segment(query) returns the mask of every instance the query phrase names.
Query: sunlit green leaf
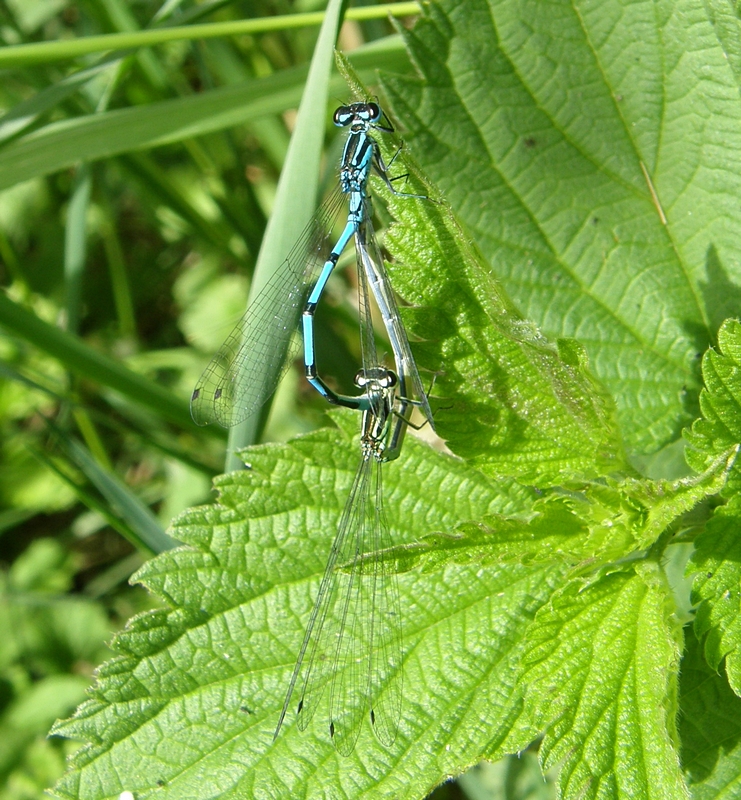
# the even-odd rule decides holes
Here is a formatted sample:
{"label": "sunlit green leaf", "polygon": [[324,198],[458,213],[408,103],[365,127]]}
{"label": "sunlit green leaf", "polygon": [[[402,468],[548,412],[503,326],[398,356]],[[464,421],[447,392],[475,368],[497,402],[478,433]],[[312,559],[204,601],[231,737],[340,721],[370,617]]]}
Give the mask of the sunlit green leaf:
{"label": "sunlit green leaf", "polygon": [[563,797],[596,798],[638,797],[673,800],[690,797],[680,771],[675,723],[677,671],[682,641],[681,630],[671,617],[671,599],[655,565],[646,564],[637,570],[615,571],[591,582],[572,581],[540,611],[530,629],[523,661],[525,669],[526,701],[537,726],[547,731],[539,752],[544,769],[559,765],[558,785]]}
{"label": "sunlit green leaf", "polygon": [[449,563],[503,564],[508,562],[554,564],[590,571],[648,548],[673,524],[705,498],[719,493],[737,453],[734,449],[716,460],[708,471],[697,477],[670,482],[629,479],[590,484],[583,492],[565,493],[557,491],[533,503],[526,513],[514,517],[501,514],[486,516],[479,521],[465,523],[452,532],[430,534],[417,543],[397,548],[392,554],[401,569],[421,568],[434,571]]}
{"label": "sunlit green leaf", "polygon": [[631,542],[634,548],[645,549],[654,545],[663,532],[684,514],[692,510],[699,502],[720,492],[724,486],[737,454],[737,448],[733,447],[713,460],[701,475],[670,481],[627,478],[619,482],[608,481],[604,484],[595,483],[588,488],[586,494],[590,502],[589,507],[583,510],[592,521],[592,531],[603,528],[592,543],[593,553],[601,552],[612,558],[618,558],[626,553],[614,548],[616,540],[624,539]]}
{"label": "sunlit green leaf", "polygon": [[[560,570],[541,566],[450,566],[446,571],[400,575],[405,649],[404,712],[397,742],[388,750],[375,741],[368,724],[351,758],[338,756],[319,719],[302,735],[291,721],[273,745],[272,738],[295,655],[323,566],[358,460],[357,442],[348,438],[358,422],[350,412],[340,416],[345,432],[322,431],[281,446],[263,446],[245,452],[250,469],[218,478],[219,505],[192,510],[178,520],[172,534],[190,546],[151,560],[137,577],[170,602],[172,609],[135,619],[113,644],[120,657],[103,668],[92,699],[55,731],[93,742],[76,757],[75,768],[56,789],[60,797],[105,798],[129,789],[137,794],[161,784],[162,797],[180,797],[193,791],[208,795],[220,787],[220,797],[244,797],[260,786],[267,796],[288,792],[291,797],[321,797],[332,783],[337,797],[371,797],[381,789],[397,797],[418,797],[445,777],[486,756],[492,757],[524,746],[536,734],[524,714],[515,678],[526,625],[552,591]],[[458,461],[410,440],[401,459],[386,468],[387,515],[394,540],[409,542],[431,529],[450,530],[461,520],[497,510],[513,510],[513,494]],[[424,484],[440,487],[420,508],[417,499]],[[167,753],[153,745],[167,729]],[[520,508],[528,495],[520,490]],[[276,493],[277,484],[291,489]]]}
{"label": "sunlit green leaf", "polygon": [[490,266],[522,313],[551,337],[574,336],[586,347],[592,369],[614,395],[622,431],[630,450],[650,452],[671,439],[696,406],[699,387],[697,356],[705,349],[730,306],[739,307],[741,155],[741,107],[738,83],[702,2],[603,2],[591,5],[502,0],[442,1],[425,7],[425,19],[405,34],[421,78],[387,78],[384,83],[397,117],[408,129],[416,157],[441,189],[475,239]]}

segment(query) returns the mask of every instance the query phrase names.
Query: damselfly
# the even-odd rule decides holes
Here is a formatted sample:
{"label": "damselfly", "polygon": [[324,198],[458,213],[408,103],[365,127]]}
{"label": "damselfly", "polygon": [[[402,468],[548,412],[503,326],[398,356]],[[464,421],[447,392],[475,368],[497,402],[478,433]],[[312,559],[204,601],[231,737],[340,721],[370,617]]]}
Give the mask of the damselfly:
{"label": "damselfly", "polygon": [[[337,108],[334,115],[335,125],[349,128],[340,166],[340,185],[316,214],[280,268],[268,282],[206,368],[191,396],[191,414],[198,425],[214,421],[226,427],[236,425],[256,412],[271,395],[299,349],[295,334],[299,314],[303,311],[304,361],[307,379],[329,402],[354,408],[360,408],[357,398],[340,395],[331,390],[317,373],[313,323],[315,310],[330,275],[351,238],[355,240],[358,271],[365,272],[388,334],[398,372],[408,378],[411,390],[428,422],[433,425],[432,414],[383,264],[373,228],[369,184],[370,173],[374,170],[396,196],[423,197],[396,191],[372,131],[393,132],[393,127],[376,102],[358,102]],[[334,246],[327,254],[332,225],[346,194],[350,202],[345,227]],[[363,359],[364,370],[373,367]]]}
{"label": "damselfly", "polygon": [[329,687],[328,732],[341,755],[349,755],[354,749],[366,713],[379,740],[388,747],[395,741],[401,712],[402,694],[402,658],[400,601],[396,577],[388,553],[391,544],[383,505],[382,464],[398,457],[413,404],[403,397],[404,380],[388,369],[377,367],[357,373],[356,385],[364,390],[361,432],[361,458],[340,521],[287,692],[274,737],[278,736],[297,686],[300,692],[297,709],[299,729],[304,730],[314,715],[325,688]]}

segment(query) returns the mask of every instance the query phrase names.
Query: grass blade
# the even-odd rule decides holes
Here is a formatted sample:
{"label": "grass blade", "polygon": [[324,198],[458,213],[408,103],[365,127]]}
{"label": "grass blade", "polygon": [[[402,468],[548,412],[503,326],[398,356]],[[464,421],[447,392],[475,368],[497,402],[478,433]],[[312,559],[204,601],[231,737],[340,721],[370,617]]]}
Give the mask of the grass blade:
{"label": "grass blade", "polygon": [[[263,17],[244,20],[142,30],[131,32],[93,36],[76,39],[15,45],[0,48],[0,69],[64,60],[94,53],[123,50],[178,41],[242,35],[251,35],[272,31],[283,31],[293,28],[318,26],[324,22],[325,12],[310,13]],[[419,3],[410,2],[351,9],[346,15],[348,19],[361,20],[384,18],[390,14],[396,16],[411,16],[419,13]]]}
{"label": "grass blade", "polygon": [[[299,109],[297,121],[279,183],[273,213],[268,223],[256,267],[250,294],[250,302],[281,264],[292,243],[297,240],[313,213],[317,199],[320,165],[325,125],[324,125],[335,41],[337,36],[342,8],[341,0],[330,0],[312,60],[308,78]],[[226,465],[226,471],[243,468],[243,464],[234,451],[256,441],[261,416],[256,414],[231,430]]]}
{"label": "grass blade", "polygon": [[4,294],[0,292],[0,325],[59,360],[70,370],[118,392],[128,398],[148,408],[161,417],[187,429],[194,427],[186,401],[173,396],[171,392],[129,369],[124,365],[94,350],[77,338],[43,321],[34,314],[11,300]]}

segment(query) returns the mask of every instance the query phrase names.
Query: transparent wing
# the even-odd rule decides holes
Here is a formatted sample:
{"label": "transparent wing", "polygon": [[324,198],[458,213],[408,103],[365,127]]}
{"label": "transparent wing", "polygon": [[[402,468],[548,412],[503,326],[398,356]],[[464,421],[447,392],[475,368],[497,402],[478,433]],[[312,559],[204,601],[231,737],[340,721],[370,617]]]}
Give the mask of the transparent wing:
{"label": "transparent wing", "polygon": [[191,396],[191,414],[196,424],[203,425],[215,422],[225,427],[234,426],[255,413],[270,397],[298,351],[300,344],[294,335],[298,328],[298,322],[309,293],[330,250],[330,233],[345,196],[338,187],[317,211],[281,266],[262,289],[203,372]]}
{"label": "transparent wing", "polygon": [[333,614],[325,623],[326,641],[332,655],[333,669],[330,680],[329,721],[330,734],[337,749],[343,755],[349,755],[354,748],[369,706],[368,694],[371,677],[373,629],[374,624],[373,597],[375,590],[372,563],[363,557],[372,547],[375,510],[372,504],[372,485],[378,462],[374,459],[366,461],[362,481],[349,516],[350,534],[346,537],[334,583],[336,596],[333,605]]}
{"label": "transparent wing", "polygon": [[292,696],[302,672],[303,678],[297,711],[299,730],[305,730],[319,703],[328,677],[333,672],[336,643],[342,632],[331,617],[341,590],[338,584],[338,574],[336,567],[339,559],[347,553],[348,541],[353,539],[353,528],[357,521],[358,505],[367,494],[370,471],[370,459],[364,456],[356,472],[349,496],[345,505],[305,633],[286,696],[274,737],[277,737],[289,707]]}
{"label": "transparent wing", "polygon": [[348,497],[294,670],[276,731],[277,736],[290,704],[293,693],[303,673],[298,704],[298,726],[303,732],[312,718],[329,683],[329,733],[341,755],[349,755],[354,748],[364,719],[369,710],[372,725],[382,743],[389,746],[395,739],[401,712],[402,684],[402,651],[400,603],[396,576],[383,554],[390,546],[388,529],[382,507],[381,463],[370,455],[361,461]]}
{"label": "transparent wing", "polygon": [[385,325],[400,377],[411,381],[414,394],[419,402],[420,407],[430,426],[434,431],[434,421],[428,399],[422,383],[410,345],[384,265],[371,219],[370,209],[368,207],[364,224],[359,227],[356,236],[356,251],[358,259],[362,262],[362,271],[366,273],[368,283],[381,313]]}
{"label": "transparent wing", "polygon": [[[359,689],[352,696],[353,723],[348,731],[342,724],[338,732],[335,721],[330,711],[329,734],[342,753],[351,752],[360,729],[367,701],[370,662],[368,649],[363,650],[363,641],[355,638],[361,631],[356,625],[359,614],[357,606],[363,601],[354,593],[363,586],[358,570],[362,565],[358,546],[364,534],[372,470],[371,457],[364,457],[359,466],[344,509],[306,635],[307,640],[311,640],[299,703],[298,726],[303,731],[313,716],[321,699],[327,682],[331,682],[330,706],[334,705],[334,685],[343,669],[348,652],[355,654],[364,664],[364,683],[360,686],[361,668],[357,662],[353,673],[348,679]],[[349,744],[349,732],[354,736]]]}
{"label": "transparent wing", "polygon": [[403,690],[401,607],[397,574],[393,562],[386,557],[392,544],[383,505],[381,463],[378,461],[375,494],[376,514],[373,549],[375,584],[371,649],[371,680],[369,692],[371,723],[378,738],[385,746],[391,746],[396,739],[401,713]]}
{"label": "transparent wing", "polygon": [[373,729],[381,742],[388,747],[395,740],[401,714],[402,690],[402,648],[400,602],[396,575],[385,555],[391,543],[383,509],[382,486],[382,462],[372,458],[362,492],[362,498],[356,507],[356,533],[353,543],[349,537],[346,548],[348,559],[340,564],[338,578],[338,606],[333,617],[339,621],[334,669],[330,686],[330,731],[338,751],[348,756],[354,748],[364,719],[368,713]]}

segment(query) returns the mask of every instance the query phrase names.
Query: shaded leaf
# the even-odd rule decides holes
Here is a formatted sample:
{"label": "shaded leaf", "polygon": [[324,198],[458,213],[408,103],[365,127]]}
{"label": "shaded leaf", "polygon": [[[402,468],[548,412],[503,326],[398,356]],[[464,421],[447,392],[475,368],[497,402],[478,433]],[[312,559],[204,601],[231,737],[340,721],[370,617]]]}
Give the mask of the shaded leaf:
{"label": "shaded leaf", "polygon": [[394,285],[414,308],[405,309],[412,331],[425,340],[416,347],[420,363],[437,372],[435,424],[453,451],[491,474],[507,475],[542,486],[605,475],[625,467],[612,402],[591,375],[583,349],[574,341],[549,342],[533,324],[521,318],[445,206],[400,198],[392,202],[396,219],[385,240],[397,263],[390,265]]}
{"label": "shaded leaf", "polygon": [[701,646],[691,629],[685,629],[685,647],[680,674],[680,713],[678,721],[682,744],[682,764],[689,781],[692,800],[734,800],[738,793],[738,784],[741,777],[741,699],[734,694],[724,675],[716,673],[704,660]]}
{"label": "shaded leaf", "polygon": [[[741,323],[737,320],[726,320],[718,333],[719,352],[708,350],[701,361],[705,386],[700,395],[702,418],[696,421],[684,434],[689,446],[686,451],[687,462],[697,471],[701,471],[722,452],[741,442]],[[741,472],[737,466],[730,473],[727,490],[729,495],[737,492],[741,486]]]}
{"label": "shaded leaf", "polygon": [[696,573],[693,583],[692,602],[698,606],[695,624],[696,634],[703,644],[705,657],[712,668],[718,671],[724,658],[729,682],[735,693],[741,695],[741,596],[739,589],[741,585],[741,499],[737,494],[728,505],[717,509],[704,530],[696,539],[696,549],[687,568],[688,573]]}

